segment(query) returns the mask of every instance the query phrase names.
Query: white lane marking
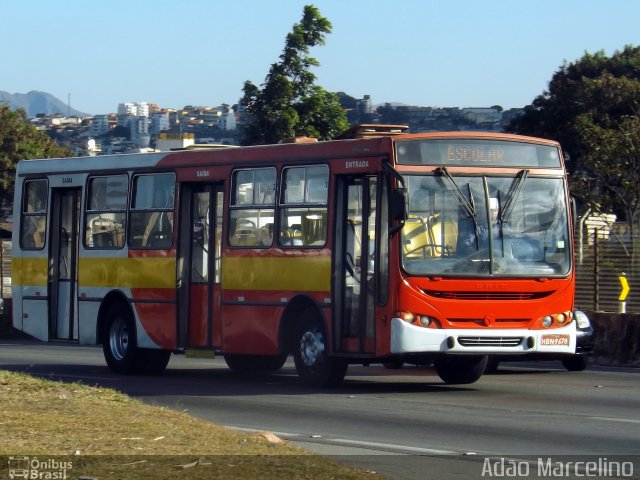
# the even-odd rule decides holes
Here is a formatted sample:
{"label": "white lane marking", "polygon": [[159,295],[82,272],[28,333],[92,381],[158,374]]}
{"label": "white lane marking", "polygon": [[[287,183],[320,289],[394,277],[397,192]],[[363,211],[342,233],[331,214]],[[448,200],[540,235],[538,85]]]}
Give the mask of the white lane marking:
{"label": "white lane marking", "polygon": [[589,417],[590,419],[597,420],[614,422],[629,423],[636,424],[640,424],[640,420],[638,419],[619,418],[609,417],[601,417],[595,416],[593,417]]}
{"label": "white lane marking", "polygon": [[[270,431],[270,432],[281,438],[297,442],[320,443],[332,445],[336,445],[363,448],[374,450],[389,451],[407,454],[438,455],[462,455],[464,452],[459,452],[401,445],[346,439],[334,438],[317,435],[309,435],[284,432]],[[261,432],[266,430],[259,430],[226,425],[223,427],[239,431],[253,433]]]}

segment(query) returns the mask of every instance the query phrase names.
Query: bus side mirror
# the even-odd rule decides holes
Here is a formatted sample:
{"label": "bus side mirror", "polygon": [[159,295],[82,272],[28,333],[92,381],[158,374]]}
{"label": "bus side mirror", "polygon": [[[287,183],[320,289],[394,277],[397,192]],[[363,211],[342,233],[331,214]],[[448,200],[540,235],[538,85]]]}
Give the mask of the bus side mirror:
{"label": "bus side mirror", "polygon": [[393,220],[397,220],[403,222],[407,217],[407,207],[406,188],[397,188],[392,190],[391,189],[390,204],[390,218]]}

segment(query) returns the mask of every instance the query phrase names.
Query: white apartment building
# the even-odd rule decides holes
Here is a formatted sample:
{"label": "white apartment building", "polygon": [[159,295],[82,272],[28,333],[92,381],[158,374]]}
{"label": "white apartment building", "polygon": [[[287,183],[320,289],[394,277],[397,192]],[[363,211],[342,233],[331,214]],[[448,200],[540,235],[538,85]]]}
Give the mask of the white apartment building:
{"label": "white apartment building", "polygon": [[126,102],[118,104],[117,117],[118,115],[118,125],[123,126],[127,126],[129,122],[129,117],[149,117],[149,102]]}
{"label": "white apartment building", "polygon": [[232,108],[228,108],[218,119],[218,127],[225,130],[235,130],[236,126],[236,120],[235,113]]}
{"label": "white apartment building", "polygon": [[142,116],[149,117],[149,102],[125,102],[118,105],[118,115],[138,116]]}

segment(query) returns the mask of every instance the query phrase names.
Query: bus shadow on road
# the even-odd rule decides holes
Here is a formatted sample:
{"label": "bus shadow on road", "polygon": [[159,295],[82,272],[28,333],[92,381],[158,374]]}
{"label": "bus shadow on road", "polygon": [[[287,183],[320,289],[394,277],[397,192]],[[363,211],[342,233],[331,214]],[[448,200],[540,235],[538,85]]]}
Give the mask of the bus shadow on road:
{"label": "bus shadow on road", "polygon": [[121,375],[113,373],[105,366],[73,364],[0,364],[1,369],[24,373],[40,378],[68,383],[81,383],[87,385],[114,389],[133,397],[172,396],[253,396],[277,394],[282,395],[305,395],[317,393],[335,393],[343,395],[409,393],[445,393],[459,390],[472,391],[480,389],[477,385],[445,385],[430,368],[418,368],[389,374],[381,367],[353,367],[342,384],[333,388],[310,387],[301,383],[293,367],[286,366],[276,373],[237,373],[223,366],[214,366],[210,368],[169,368],[161,375]]}

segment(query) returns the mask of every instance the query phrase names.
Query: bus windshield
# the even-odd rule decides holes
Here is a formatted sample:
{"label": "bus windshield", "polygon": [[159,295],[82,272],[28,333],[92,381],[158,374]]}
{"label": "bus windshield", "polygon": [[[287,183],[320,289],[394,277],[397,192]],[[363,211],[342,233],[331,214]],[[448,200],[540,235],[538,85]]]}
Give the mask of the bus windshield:
{"label": "bus windshield", "polygon": [[526,169],[514,176],[452,176],[442,167],[433,175],[406,175],[405,180],[408,191],[408,217],[402,231],[402,258],[404,270],[413,275],[496,276],[544,276],[565,275],[569,272],[571,259],[570,241],[564,184],[562,178],[532,177]]}

